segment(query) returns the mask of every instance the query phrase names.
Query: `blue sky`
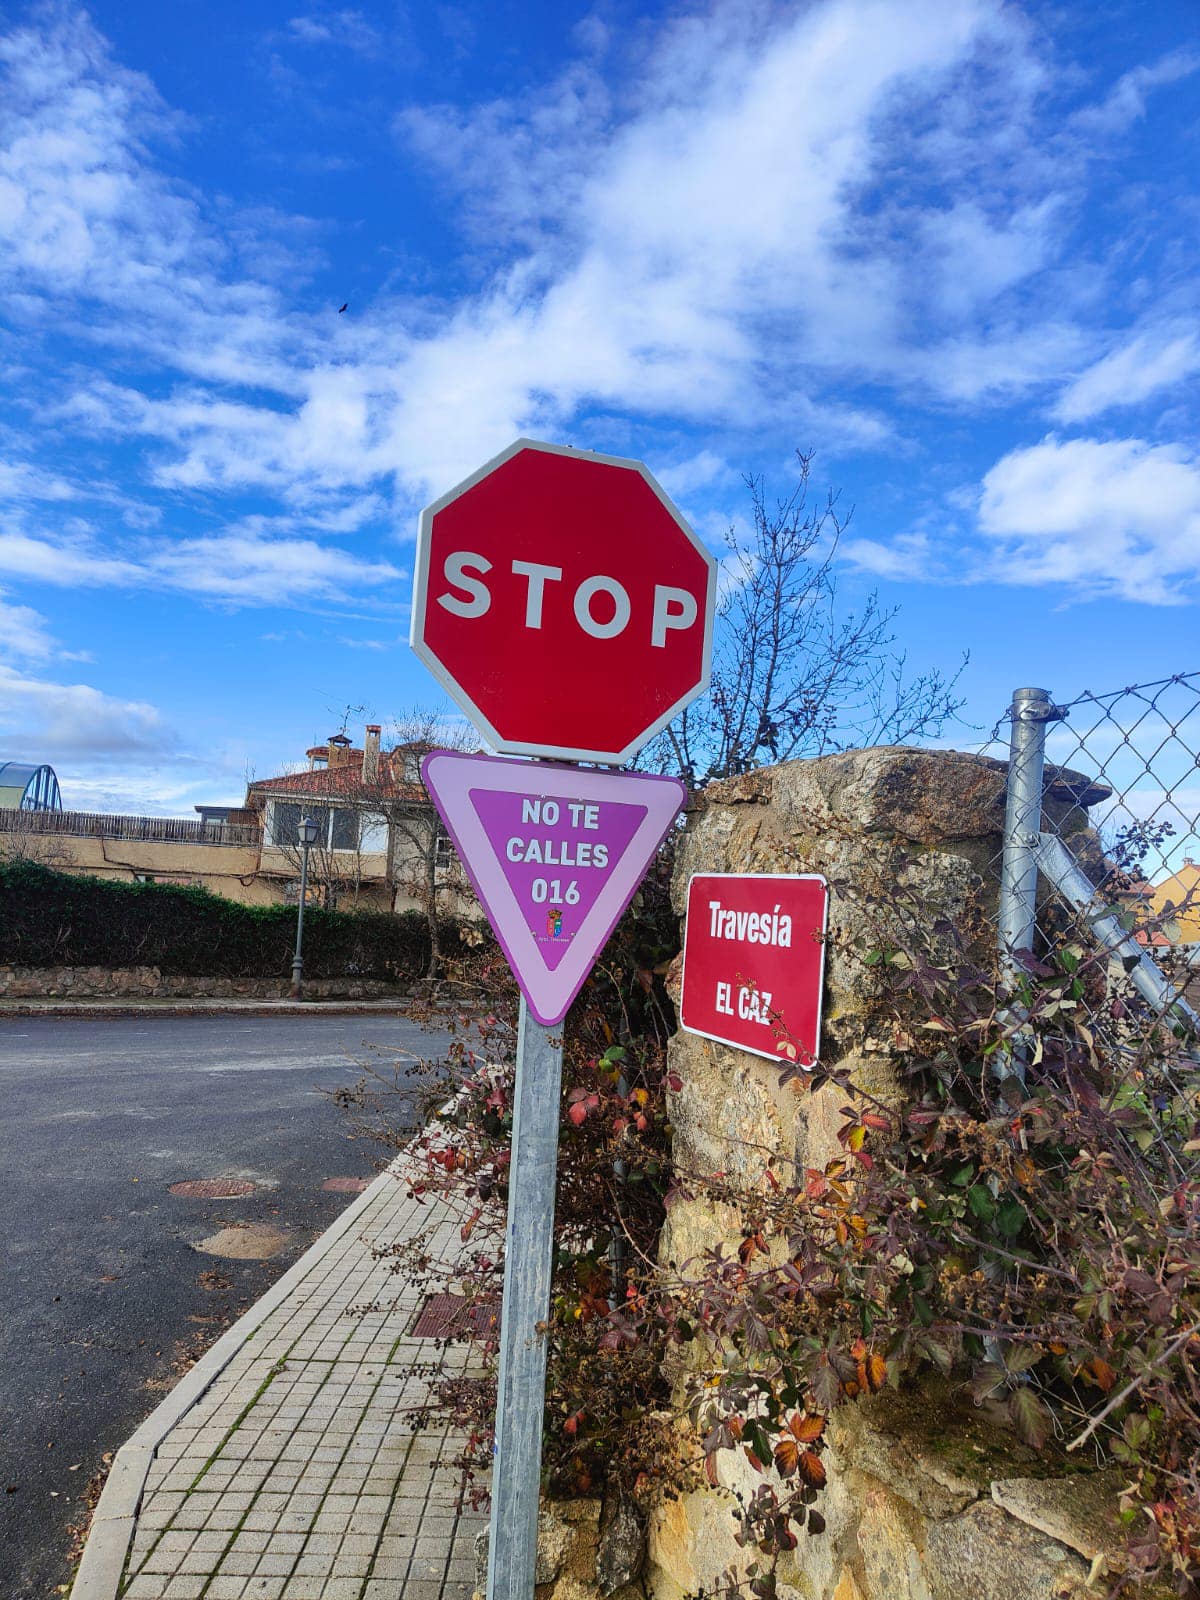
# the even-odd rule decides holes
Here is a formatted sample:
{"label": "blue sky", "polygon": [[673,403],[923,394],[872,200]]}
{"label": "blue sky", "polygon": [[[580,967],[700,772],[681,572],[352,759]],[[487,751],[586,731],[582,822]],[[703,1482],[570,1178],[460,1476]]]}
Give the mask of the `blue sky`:
{"label": "blue sky", "polygon": [[1040,682],[1064,697],[1200,667],[1195,605],[1200,582],[1200,11],[1191,0],[1147,4],[880,0],[635,6],[480,3],[322,7],[249,0],[106,1],[85,12],[69,5],[0,7],[0,755],[53,761],[69,806],[187,813],[196,801],[238,801],[247,770],[267,775],[337,727],[347,704],[382,722],[439,697],[405,643],[416,512],[519,434],[645,458],[707,538],[745,514],[744,471],[784,490],[796,446],[816,451],[815,476],[855,509],[839,558],[848,605],[878,586],[915,670],[970,654],[967,719],[990,729],[1015,685]]}

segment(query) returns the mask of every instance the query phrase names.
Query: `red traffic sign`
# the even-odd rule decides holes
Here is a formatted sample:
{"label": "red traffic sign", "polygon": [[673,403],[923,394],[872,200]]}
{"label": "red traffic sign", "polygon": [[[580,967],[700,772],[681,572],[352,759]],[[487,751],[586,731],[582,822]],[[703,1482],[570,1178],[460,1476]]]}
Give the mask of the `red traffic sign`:
{"label": "red traffic sign", "polygon": [[829,895],[825,878],[815,875],[712,875],[693,875],[689,884],[684,945],[680,1021],[687,1030],[775,1060],[795,1060],[810,1068],[819,1053],[822,984]]}
{"label": "red traffic sign", "polygon": [[421,515],[410,642],[417,654],[498,750],[513,753],[622,764],[709,684],[716,563],[643,463],[520,439],[429,507]]}
{"label": "red traffic sign", "polygon": [[535,1019],[544,1025],[555,1026],[566,1014],[687,796],[680,780],[637,773],[619,774],[434,750],[422,762],[422,775]]}

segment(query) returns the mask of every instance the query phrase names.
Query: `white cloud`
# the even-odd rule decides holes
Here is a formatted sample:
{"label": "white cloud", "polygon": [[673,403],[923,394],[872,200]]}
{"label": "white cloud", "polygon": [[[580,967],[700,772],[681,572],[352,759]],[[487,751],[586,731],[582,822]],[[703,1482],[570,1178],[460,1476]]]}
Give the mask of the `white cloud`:
{"label": "white cloud", "polygon": [[115,698],[87,684],[61,684],[30,677],[10,667],[0,665],[0,733],[6,748],[24,752],[30,759],[54,761],[66,758],[91,759],[161,751],[175,742],[158,709],[149,703]]}
{"label": "white cloud", "polygon": [[287,25],[291,37],[302,44],[322,47],[339,46],[365,56],[375,56],[384,46],[384,37],[380,30],[358,10],[343,8],[313,12],[290,18]]}
{"label": "white cloud", "polygon": [[[452,483],[519,433],[571,437],[584,414],[717,427],[728,436],[866,449],[897,442],[882,405],[846,397],[856,383],[979,407],[1073,380],[1058,415],[1080,419],[1129,382],[1146,394],[1181,375],[1196,351],[1179,339],[1097,361],[1084,273],[1067,249],[1079,213],[1084,142],[1143,110],[1148,91],[1193,69],[1183,55],[1130,72],[1087,125],[1077,116],[1069,152],[1040,137],[1055,68],[1018,8],[987,0],[914,7],[901,0],[825,0],[799,8],[763,0],[714,0],[642,34],[626,80],[602,78],[603,27],[592,18],[581,36],[584,54],[554,81],[476,110],[409,106],[395,120],[409,151],[469,204],[480,287],[459,301],[376,299],[352,319],[289,313],[286,253],[271,265],[284,220],[267,210],[234,218],[168,179],[152,160],[156,145],[188,136],[145,78],[122,68],[87,19],[64,12],[0,39],[0,274],[27,334],[65,318],[74,335],[122,352],[121,382],[86,372],[37,400],[40,421],[106,438],[151,440],[145,471],[164,498],[265,493],[292,512],[273,526],[115,543],[82,527],[50,538],[17,526],[0,535],[0,571],[64,582],[167,586],[238,603],[299,601],[397,582],[397,569],[321,543],[314,535],[353,531],[384,510],[387,479],[403,507]],[[294,44],[366,41],[375,26],[363,11],[312,7],[287,23]],[[923,555],[914,545],[856,542],[860,564],[916,573]],[[676,471],[681,483],[706,489],[704,451]],[[33,479],[11,484],[19,504],[39,491]]]}
{"label": "white cloud", "polygon": [[922,533],[899,535],[893,542],[887,543],[867,538],[849,538],[839,546],[838,556],[858,570],[890,580],[928,581],[943,575],[944,565],[936,554],[928,536]]}
{"label": "white cloud", "polygon": [[109,554],[100,537],[89,531],[66,537],[0,527],[0,573],[64,587],[85,588],[166,589],[232,605],[287,605],[316,600],[336,600],[365,592],[392,608],[407,598],[406,571],[387,561],[369,559],[303,535],[299,523],[287,518],[248,518],[210,535],[169,539],[135,538],[121,554]]}
{"label": "white cloud", "polygon": [[44,659],[55,652],[55,643],[48,631],[45,618],[33,608],[8,602],[0,590],[0,659]]}
{"label": "white cloud", "polygon": [[1150,444],[1138,439],[1103,441],[1081,439],[1062,441],[1052,436],[1033,447],[1015,450],[995,464],[984,479],[979,509],[979,528],[1004,549],[1004,561],[991,563],[990,577],[1026,584],[1064,583],[1081,590],[1160,604],[1178,600],[1200,577],[1200,458],[1180,447]]}
{"label": "white cloud", "polygon": [[[805,442],[876,446],[892,433],[879,413],[832,396],[855,376],[957,396],[1014,392],[1079,364],[1080,343],[1061,314],[1024,316],[1016,354],[1010,316],[989,316],[1060,251],[1068,222],[1054,171],[1043,161],[1023,188],[1039,65],[1018,15],[990,0],[949,0],[927,11],[895,0],[829,0],[801,9],[720,0],[648,34],[634,79],[615,98],[591,59],[569,65],[557,81],[476,112],[410,106],[396,123],[415,155],[464,191],[493,249],[494,275],[456,308],[378,301],[353,321],[289,316],[273,283],[240,278],[228,247],[230,219],[211,227],[197,198],[176,189],[150,165],[146,150],[176,130],[149,82],[116,66],[103,40],[82,20],[9,35],[5,56],[10,117],[0,121],[0,234],[7,223],[13,287],[49,305],[80,298],[93,308],[77,327],[187,377],[184,386],[80,384],[71,414],[76,423],[159,440],[154,481],[169,492],[265,490],[293,505],[340,500],[393,474],[407,496],[443,488],[521,431],[562,436],[585,406],[756,430],[767,422],[805,428]],[[354,38],[361,12],[314,10],[291,20],[293,38]],[[947,149],[963,157],[963,181],[947,183]],[[965,328],[986,310],[987,336]],[[919,204],[913,197],[926,179],[939,183]]]}
{"label": "white cloud", "polygon": [[300,600],[337,598],[351,589],[386,590],[382,598],[394,606],[400,599],[405,573],[389,563],[368,561],[306,538],[262,538],[250,531],[230,531],[211,537],[180,540],[157,549],[146,561],[148,580],[227,603],[276,605]]}
{"label": "white cloud", "polygon": [[1101,102],[1082,108],[1072,119],[1075,130],[1091,135],[1117,135],[1145,116],[1147,94],[1155,88],[1176,82],[1193,74],[1200,66],[1200,55],[1181,50],[1172,52],[1151,65],[1140,65],[1125,73]]}
{"label": "white cloud", "polygon": [[1136,335],[1087,368],[1065,390],[1053,407],[1053,414],[1060,422],[1071,423],[1086,421],[1113,408],[1137,405],[1159,390],[1173,387],[1200,372],[1200,337],[1195,328],[1171,325]]}

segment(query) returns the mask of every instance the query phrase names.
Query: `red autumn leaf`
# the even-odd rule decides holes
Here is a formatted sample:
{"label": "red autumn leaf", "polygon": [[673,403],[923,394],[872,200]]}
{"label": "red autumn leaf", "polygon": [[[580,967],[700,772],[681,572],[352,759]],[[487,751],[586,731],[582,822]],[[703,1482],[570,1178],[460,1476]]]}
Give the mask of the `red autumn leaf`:
{"label": "red autumn leaf", "polygon": [[805,1450],[800,1452],[798,1466],[799,1475],[813,1488],[818,1489],[824,1487],[826,1480],[826,1473],[823,1463],[818,1455],[811,1451]]}
{"label": "red autumn leaf", "polygon": [[867,1127],[878,1131],[887,1132],[891,1130],[891,1124],[887,1118],[877,1113],[867,1112],[862,1114],[861,1121]]}
{"label": "red autumn leaf", "polygon": [[482,1207],[476,1207],[460,1228],[460,1238],[464,1243],[468,1241],[482,1212]]}
{"label": "red autumn leaf", "polygon": [[790,1476],[798,1469],[800,1453],[798,1446],[794,1440],[786,1436],[779,1441],[774,1450],[774,1460],[776,1468],[782,1476]]}
{"label": "red autumn leaf", "polygon": [[586,1121],[587,1112],[586,1106],[581,1100],[569,1106],[567,1116],[574,1126],[579,1127]]}
{"label": "red autumn leaf", "polygon": [[814,1414],[802,1415],[796,1412],[789,1422],[790,1432],[797,1441],[804,1444],[812,1443],[819,1439],[825,1430],[826,1420],[823,1416]]}
{"label": "red autumn leaf", "polygon": [[673,1092],[677,1093],[681,1091],[683,1087],[683,1081],[676,1073],[669,1073],[665,1080],[668,1088]]}
{"label": "red autumn leaf", "polygon": [[869,1386],[872,1392],[878,1392],[885,1386],[887,1379],[887,1365],[883,1357],[877,1353],[872,1353],[866,1363],[866,1372]]}

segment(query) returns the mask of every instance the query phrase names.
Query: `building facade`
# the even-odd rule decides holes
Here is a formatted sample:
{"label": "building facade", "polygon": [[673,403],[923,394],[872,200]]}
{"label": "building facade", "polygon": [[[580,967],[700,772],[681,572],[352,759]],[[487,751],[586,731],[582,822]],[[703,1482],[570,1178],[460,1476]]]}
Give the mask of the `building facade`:
{"label": "building facade", "polygon": [[196,820],[0,807],[0,859],[29,859],[63,870],[126,881],[147,881],[200,886],[243,904],[296,904],[300,885],[299,823],[306,815],[318,823],[318,838],[309,851],[307,903],[345,910],[404,911],[434,904],[449,914],[476,914],[478,909],[420,777],[420,760],[430,746],[415,743],[381,750],[379,725],[368,725],[361,749],[342,733],[311,749],[294,771],[250,782],[242,807],[198,805]]}

